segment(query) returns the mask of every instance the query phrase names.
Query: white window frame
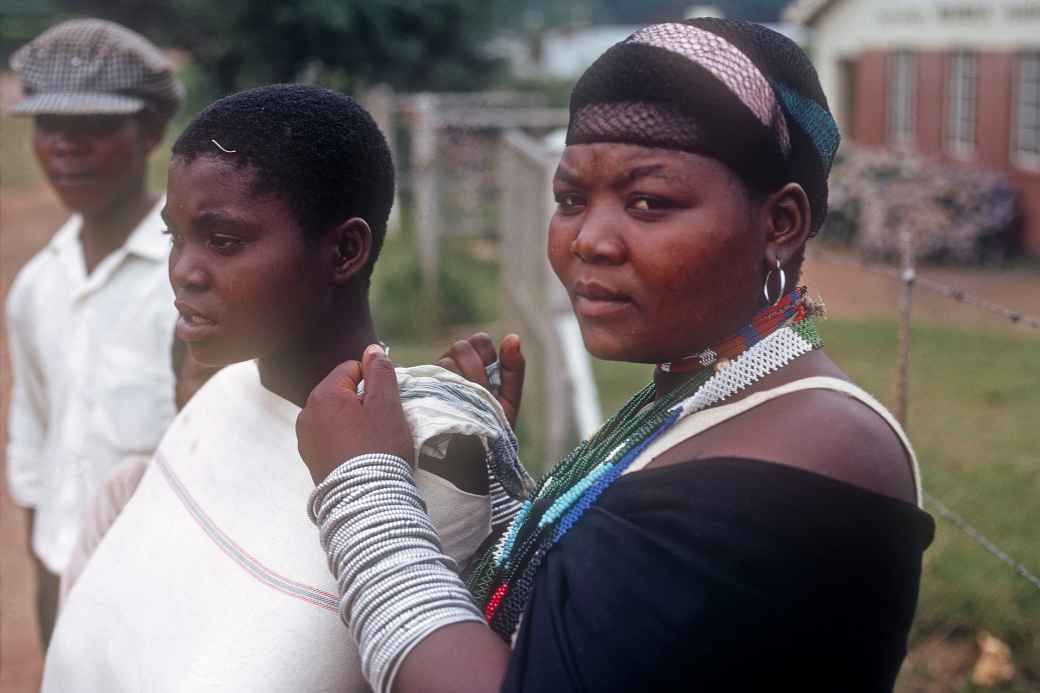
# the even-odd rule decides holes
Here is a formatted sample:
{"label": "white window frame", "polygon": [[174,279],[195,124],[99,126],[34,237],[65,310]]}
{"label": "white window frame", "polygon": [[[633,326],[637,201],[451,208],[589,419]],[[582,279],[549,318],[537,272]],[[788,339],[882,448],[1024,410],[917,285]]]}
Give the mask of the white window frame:
{"label": "white window frame", "polygon": [[1012,157],[1019,165],[1031,169],[1040,170],[1040,52],[1029,52],[1019,54],[1016,66],[1012,110]]}
{"label": "white window frame", "polygon": [[970,157],[976,149],[978,107],[977,95],[978,83],[978,54],[966,51],[960,51],[952,55],[948,67],[946,89],[947,102],[946,106],[946,144],[949,151],[957,157]]}
{"label": "white window frame", "polygon": [[916,68],[917,62],[913,53],[908,51],[895,51],[888,56],[887,65],[888,78],[887,87],[887,139],[890,144],[897,146],[905,146],[914,144],[916,127],[915,119],[916,115],[915,99],[916,95]]}

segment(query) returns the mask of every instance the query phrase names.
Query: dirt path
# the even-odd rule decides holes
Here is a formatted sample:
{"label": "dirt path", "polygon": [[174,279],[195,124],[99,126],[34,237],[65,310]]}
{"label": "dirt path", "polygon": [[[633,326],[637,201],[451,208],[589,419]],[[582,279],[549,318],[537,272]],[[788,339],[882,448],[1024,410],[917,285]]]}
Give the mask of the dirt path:
{"label": "dirt path", "polygon": [[[805,264],[804,281],[812,295],[821,294],[831,315],[840,318],[895,317],[903,285],[892,278],[872,273],[859,266],[854,253],[827,248],[814,252],[811,248]],[[966,269],[926,267],[917,269],[921,276],[953,287],[1040,319],[1040,271],[1025,269],[1002,270],[996,269]],[[968,327],[994,327],[1021,330],[1026,329],[1014,326],[1007,320],[918,287],[913,293],[913,317],[917,320]]]}

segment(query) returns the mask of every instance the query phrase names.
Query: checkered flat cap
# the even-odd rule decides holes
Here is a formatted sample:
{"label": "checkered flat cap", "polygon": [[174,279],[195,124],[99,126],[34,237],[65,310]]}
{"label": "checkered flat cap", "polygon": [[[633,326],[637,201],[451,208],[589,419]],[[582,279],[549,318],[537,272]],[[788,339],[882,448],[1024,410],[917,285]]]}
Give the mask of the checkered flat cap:
{"label": "checkered flat cap", "polygon": [[11,113],[28,115],[49,114],[87,115],[98,114],[132,114],[151,104],[168,118],[176,111],[183,98],[183,87],[173,75],[173,66],[161,51],[140,35],[112,22],[95,19],[80,19],[63,22],[49,29],[14,53],[10,65],[21,80],[24,98],[11,109]]}

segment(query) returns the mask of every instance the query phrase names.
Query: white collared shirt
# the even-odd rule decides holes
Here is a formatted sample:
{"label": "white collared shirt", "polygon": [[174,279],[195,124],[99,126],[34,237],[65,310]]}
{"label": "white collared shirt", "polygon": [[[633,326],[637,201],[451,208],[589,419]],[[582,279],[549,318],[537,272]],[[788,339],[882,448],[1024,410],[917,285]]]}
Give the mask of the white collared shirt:
{"label": "white collared shirt", "polygon": [[16,503],[36,510],[32,541],[34,551],[49,569],[59,574],[64,569],[79,533],[82,516],[111,469],[129,455],[152,453],[175,412],[170,352],[176,315],[167,274],[168,241],[161,233],[163,226],[159,214],[164,202],[161,198],[121,247],[105,258],[87,276],[80,235],[82,219],[74,215],[16,277],[7,300],[7,329],[13,379],[6,458],[9,490]]}

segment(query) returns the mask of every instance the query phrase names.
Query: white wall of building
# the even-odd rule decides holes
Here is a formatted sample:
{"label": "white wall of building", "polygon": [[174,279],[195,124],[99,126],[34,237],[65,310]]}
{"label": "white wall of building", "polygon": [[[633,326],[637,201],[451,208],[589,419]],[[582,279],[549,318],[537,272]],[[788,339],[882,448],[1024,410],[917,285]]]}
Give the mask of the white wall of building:
{"label": "white wall of building", "polygon": [[840,96],[840,59],[856,57],[863,49],[957,49],[1013,52],[1028,49],[1040,49],[1040,0],[839,0],[814,23],[810,40],[811,51],[822,85],[839,123],[847,122]]}

